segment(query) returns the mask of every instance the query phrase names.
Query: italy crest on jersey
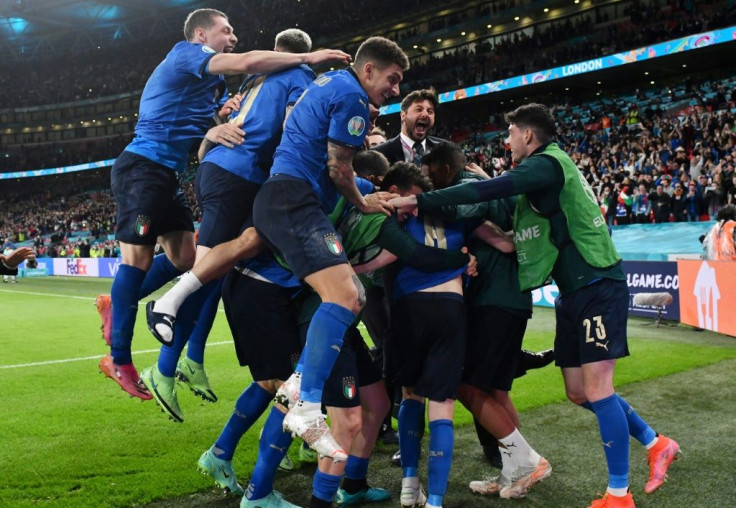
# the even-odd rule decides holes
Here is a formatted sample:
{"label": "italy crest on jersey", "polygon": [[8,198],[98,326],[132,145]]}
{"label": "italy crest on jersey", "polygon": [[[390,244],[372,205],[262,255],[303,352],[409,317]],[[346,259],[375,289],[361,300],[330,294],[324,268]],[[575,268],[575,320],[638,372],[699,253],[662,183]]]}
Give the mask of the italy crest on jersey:
{"label": "italy crest on jersey", "polygon": [[326,235],[325,234],[324,239],[328,248],[335,256],[339,255],[343,252],[343,248],[339,239],[337,235],[333,233],[330,233]]}
{"label": "italy crest on jersey", "polygon": [[342,379],[343,389],[343,394],[347,399],[351,400],[355,397],[356,393],[356,385],[354,377],[346,377]]}
{"label": "italy crest on jersey", "polygon": [[147,235],[149,231],[150,227],[150,217],[143,215],[138,215],[135,226],[135,231],[138,236],[143,237]]}

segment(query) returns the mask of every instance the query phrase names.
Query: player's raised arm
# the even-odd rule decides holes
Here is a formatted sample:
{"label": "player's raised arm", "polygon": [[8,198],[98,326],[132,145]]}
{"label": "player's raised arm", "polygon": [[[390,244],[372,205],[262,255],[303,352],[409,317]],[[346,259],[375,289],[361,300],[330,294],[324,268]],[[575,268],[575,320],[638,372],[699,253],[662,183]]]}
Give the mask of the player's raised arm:
{"label": "player's raised arm", "polygon": [[340,50],[326,49],[308,53],[292,53],[257,50],[239,54],[229,53],[219,53],[210,60],[208,70],[210,74],[240,74],[244,73],[257,74],[267,74],[277,72],[283,69],[301,64],[314,65],[325,62],[349,63],[351,59],[350,55]]}

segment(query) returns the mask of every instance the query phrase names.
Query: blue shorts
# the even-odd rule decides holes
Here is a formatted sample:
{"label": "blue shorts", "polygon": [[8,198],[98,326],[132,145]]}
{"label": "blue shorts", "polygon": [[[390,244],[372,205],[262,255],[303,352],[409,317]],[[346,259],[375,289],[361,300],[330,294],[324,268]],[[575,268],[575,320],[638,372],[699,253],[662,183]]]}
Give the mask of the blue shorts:
{"label": "blue shorts", "polygon": [[555,364],[560,367],[579,367],[583,364],[605,360],[621,358],[629,355],[627,340],[627,325],[629,294],[626,281],[603,279],[566,295],[559,295],[555,303],[556,318],[555,357]]}
{"label": "blue shorts", "polygon": [[391,340],[392,361],[396,370],[395,385],[412,388],[415,394],[434,401],[444,401],[448,399],[455,399],[461,378],[465,354],[467,323],[466,309],[461,295],[450,293],[416,292],[398,299],[392,306],[391,311],[392,335]]}
{"label": "blue shorts", "polygon": [[125,243],[137,245],[156,245],[158,236],[175,231],[194,231],[192,212],[186,198],[179,188],[177,174],[171,169],[156,163],[147,158],[124,150],[114,163],[111,174],[111,187],[116,203],[116,216],[117,224],[116,239]]}
{"label": "blue shorts", "polygon": [[269,179],[262,187],[255,200],[253,211],[254,224],[257,231],[266,244],[283,258],[297,278],[302,280],[307,276],[328,267],[348,263],[340,238],[324,212],[322,204],[308,182],[287,176]]}
{"label": "blue shorts", "polygon": [[[376,383],[382,379],[380,367],[375,364],[368,348],[356,326],[351,326],[346,332],[341,350],[325,383],[323,391],[322,404],[327,407],[346,408],[359,407],[361,404],[359,388]],[[306,341],[306,334],[309,324],[305,324],[300,327],[303,345]]]}
{"label": "blue shorts", "polygon": [[245,275],[235,269],[230,271],[223,281],[222,297],[227,319],[231,330],[239,363],[243,366],[249,366],[254,381],[264,381],[273,379],[286,380],[294,370],[302,349],[299,336],[298,309],[293,297],[299,288],[286,288]]}
{"label": "blue shorts", "polygon": [[230,172],[211,162],[204,162],[199,166],[195,178],[195,186],[196,198],[202,213],[197,244],[211,248],[237,237],[244,223],[251,218],[254,200],[260,186]]}

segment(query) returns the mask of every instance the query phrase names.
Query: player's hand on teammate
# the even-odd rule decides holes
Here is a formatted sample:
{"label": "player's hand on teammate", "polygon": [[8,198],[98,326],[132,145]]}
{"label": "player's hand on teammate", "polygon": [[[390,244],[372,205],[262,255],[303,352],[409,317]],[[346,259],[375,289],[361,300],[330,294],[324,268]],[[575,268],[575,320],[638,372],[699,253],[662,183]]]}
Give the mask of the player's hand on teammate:
{"label": "player's hand on teammate", "polygon": [[478,165],[472,162],[470,163],[469,163],[465,166],[465,170],[472,173],[477,175],[484,179],[490,179],[490,176]]}
{"label": "player's hand on teammate", "polygon": [[306,64],[313,65],[325,62],[329,62],[333,61],[337,62],[341,62],[348,65],[352,59],[350,55],[340,50],[324,49],[309,53],[304,54],[304,60]]}
{"label": "player's hand on teammate", "polygon": [[224,121],[228,119],[230,115],[233,111],[240,111],[242,97],[240,94],[236,94],[229,98],[225,103],[218,113],[219,118]]}
{"label": "player's hand on teammate", "polygon": [[7,255],[0,254],[0,260],[7,268],[12,269],[18,266],[22,261],[33,258],[35,254],[33,249],[29,247],[22,247],[13,251]]}
{"label": "player's hand on teammate", "polygon": [[230,148],[242,144],[246,133],[241,129],[242,125],[242,121],[236,124],[226,123],[210,128],[205,137],[211,142],[220,144]]}
{"label": "player's hand on teammate", "polygon": [[375,213],[379,212],[389,216],[394,211],[394,207],[388,201],[399,195],[383,191],[379,191],[365,196],[365,205],[361,206],[360,209],[363,213]]}
{"label": "player's hand on teammate", "polygon": [[389,204],[394,207],[397,213],[407,215],[417,215],[417,199],[415,195],[409,195],[411,196],[393,198],[389,200]]}
{"label": "player's hand on teammate", "polygon": [[467,247],[462,247],[461,252],[469,255],[470,259],[468,263],[466,268],[465,275],[472,277],[478,276],[477,265],[477,261],[476,257],[472,254],[470,254]]}

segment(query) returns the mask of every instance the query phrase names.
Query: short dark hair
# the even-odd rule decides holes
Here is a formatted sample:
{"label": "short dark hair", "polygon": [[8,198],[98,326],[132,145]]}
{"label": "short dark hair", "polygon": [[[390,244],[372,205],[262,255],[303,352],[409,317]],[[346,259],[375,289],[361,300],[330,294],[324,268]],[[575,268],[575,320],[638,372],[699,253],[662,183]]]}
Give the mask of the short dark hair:
{"label": "short dark hair", "polygon": [[376,177],[385,175],[389,170],[390,165],[388,160],[382,153],[372,150],[364,150],[355,154],[352,165],[355,172],[360,178],[368,178],[370,175]]}
{"label": "short dark hair", "polygon": [[736,221],[736,206],[732,205],[726,205],[721,208],[718,212],[716,218],[717,221],[725,220],[727,221],[732,220]]}
{"label": "short dark hair", "polygon": [[387,189],[394,185],[403,191],[407,190],[414,185],[420,188],[424,192],[432,190],[433,188],[432,184],[428,177],[424,175],[417,166],[408,162],[400,161],[393,164],[384,178],[381,184],[382,189]]}
{"label": "short dark hair", "polygon": [[396,43],[386,38],[378,36],[374,36],[369,38],[362,43],[358,49],[355,56],[355,65],[358,69],[368,62],[372,62],[380,68],[384,68],[392,64],[397,64],[404,71],[408,70],[410,66],[408,57]]}
{"label": "short dark hair", "polygon": [[555,120],[548,108],[542,104],[534,103],[523,105],[505,115],[505,121],[510,124],[514,124],[522,128],[528,128],[532,130],[540,143],[545,144],[552,142],[556,135]]}
{"label": "short dark hair", "polygon": [[291,28],[278,33],[275,38],[275,45],[274,47],[286,52],[295,53],[307,53],[311,51],[312,43],[310,36],[305,32],[296,28]]}
{"label": "short dark hair", "polygon": [[466,158],[461,147],[454,143],[447,141],[442,141],[436,145],[427,153],[422,158],[422,164],[430,165],[435,163],[444,164],[448,164],[453,171],[457,172],[462,170],[465,166],[467,162]]}
{"label": "short dark hair", "polygon": [[401,111],[406,112],[412,104],[417,102],[430,101],[436,110],[438,103],[438,97],[437,92],[433,87],[428,89],[414,90],[407,95],[401,102]]}
{"label": "short dark hair", "polygon": [[189,13],[184,24],[184,34],[187,41],[189,41],[194,38],[196,28],[200,28],[207,29],[214,25],[216,17],[222,17],[227,20],[229,19],[227,15],[219,10],[207,8],[198,9]]}

